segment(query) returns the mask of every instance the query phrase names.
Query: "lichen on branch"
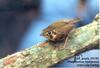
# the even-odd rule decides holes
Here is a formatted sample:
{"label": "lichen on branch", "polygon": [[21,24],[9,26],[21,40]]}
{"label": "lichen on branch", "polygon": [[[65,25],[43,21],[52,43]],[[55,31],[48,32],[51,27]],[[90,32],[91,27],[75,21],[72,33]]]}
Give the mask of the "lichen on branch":
{"label": "lichen on branch", "polygon": [[68,41],[68,46],[67,44],[66,48],[64,48],[62,47],[64,43],[64,41],[56,43],[53,43],[49,41],[46,41],[39,43],[36,45],[16,53],[8,56],[4,58],[0,59],[0,68],[48,68],[46,67],[51,66],[65,59],[70,59],[68,58],[73,57],[77,54],[80,54],[81,52],[89,50],[87,49],[90,48],[90,49],[98,46],[99,36],[99,32],[100,32],[98,28],[99,26],[99,16],[100,15],[96,16],[94,20],[89,24],[82,27],[76,28],[75,31],[70,34]]}

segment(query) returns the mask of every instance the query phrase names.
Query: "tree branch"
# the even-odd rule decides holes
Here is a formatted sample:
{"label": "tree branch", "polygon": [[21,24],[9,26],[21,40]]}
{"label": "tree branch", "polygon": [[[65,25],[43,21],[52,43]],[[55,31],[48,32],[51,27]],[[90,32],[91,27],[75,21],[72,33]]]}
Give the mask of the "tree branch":
{"label": "tree branch", "polygon": [[[67,44],[66,48],[64,48],[62,47],[64,43],[64,41],[56,43],[53,43],[49,41],[47,41],[37,44],[37,45],[27,49],[21,51],[14,54],[8,56],[4,58],[0,59],[0,68],[34,68],[32,67],[37,68],[48,68],[46,67],[51,66],[65,59],[67,59],[71,57],[73,57],[78,54],[80,54],[80,53],[96,47],[98,46],[99,37],[99,33],[100,31],[98,29],[99,25],[98,27],[99,23],[99,14],[93,21],[93,22],[85,26],[75,29],[75,31],[71,33],[69,38],[68,41],[68,46]],[[56,49],[55,47],[56,45]]]}

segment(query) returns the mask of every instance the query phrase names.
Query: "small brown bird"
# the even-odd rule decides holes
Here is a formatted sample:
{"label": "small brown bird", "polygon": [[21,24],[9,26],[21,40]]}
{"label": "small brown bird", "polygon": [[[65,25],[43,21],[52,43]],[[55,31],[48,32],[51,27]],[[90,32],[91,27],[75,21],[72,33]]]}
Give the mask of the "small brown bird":
{"label": "small brown bird", "polygon": [[[45,29],[43,31],[41,35],[45,37],[49,40],[55,42],[60,41],[66,39],[66,41],[64,42],[66,43],[68,36],[69,32],[73,30],[75,28],[75,24],[79,22],[80,20],[80,18],[76,18],[74,19],[67,19],[58,21],[49,26]],[[66,45],[67,44],[65,44],[65,45]]]}

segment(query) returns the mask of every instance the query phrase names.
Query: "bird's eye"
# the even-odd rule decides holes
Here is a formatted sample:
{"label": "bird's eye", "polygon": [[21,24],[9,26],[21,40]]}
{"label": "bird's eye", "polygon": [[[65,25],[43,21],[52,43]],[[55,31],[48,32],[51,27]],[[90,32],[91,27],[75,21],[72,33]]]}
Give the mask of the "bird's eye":
{"label": "bird's eye", "polygon": [[53,33],[51,31],[47,33],[49,34],[49,35]]}

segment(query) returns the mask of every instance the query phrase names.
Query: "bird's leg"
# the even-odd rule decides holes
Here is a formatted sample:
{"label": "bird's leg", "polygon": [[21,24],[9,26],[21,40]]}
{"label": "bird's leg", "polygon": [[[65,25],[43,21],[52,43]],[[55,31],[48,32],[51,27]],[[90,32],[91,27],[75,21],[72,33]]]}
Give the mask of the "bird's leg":
{"label": "bird's leg", "polygon": [[70,33],[74,32],[76,30],[74,29],[70,31],[67,36],[65,40],[65,42],[63,46],[66,50],[66,46],[68,45],[68,40],[70,36]]}
{"label": "bird's leg", "polygon": [[64,43],[63,48],[66,48],[68,40],[68,36],[67,36]]}

